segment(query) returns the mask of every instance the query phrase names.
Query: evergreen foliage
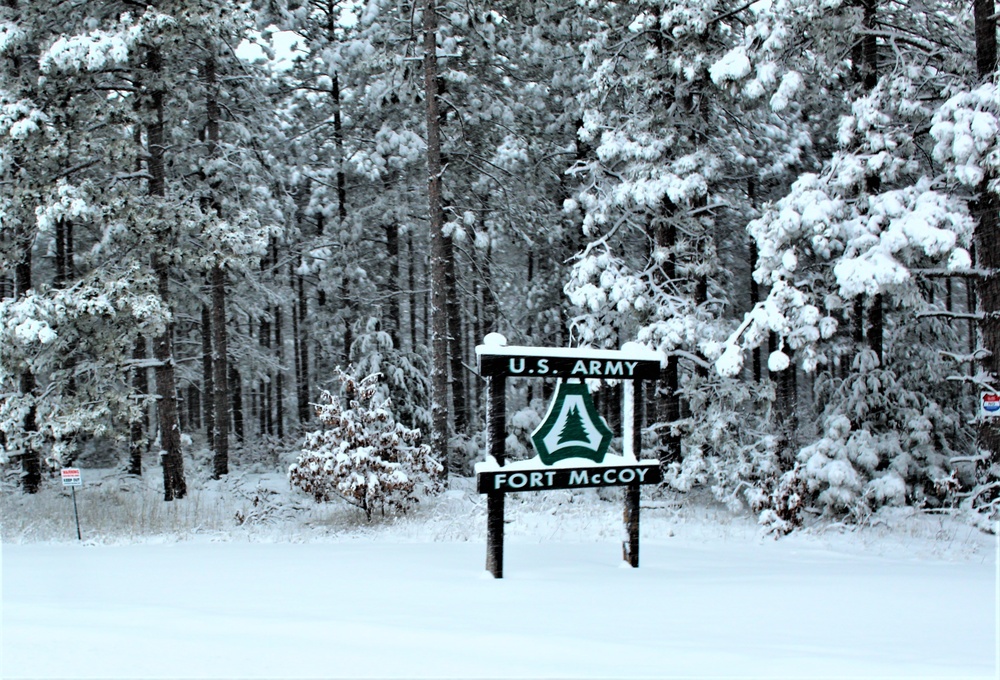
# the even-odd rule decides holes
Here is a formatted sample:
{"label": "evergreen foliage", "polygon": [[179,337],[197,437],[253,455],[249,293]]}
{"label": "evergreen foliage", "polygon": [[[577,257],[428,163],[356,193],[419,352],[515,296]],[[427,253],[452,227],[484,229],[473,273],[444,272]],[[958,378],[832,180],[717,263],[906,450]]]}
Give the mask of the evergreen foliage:
{"label": "evergreen foliage", "polygon": [[[976,416],[980,391],[995,391],[1000,334],[996,238],[1000,200],[995,18],[985,3],[922,0],[914,3],[707,0],[608,2],[592,0],[344,3],[315,0],[45,3],[3,0],[0,14],[0,465],[19,467],[25,492],[99,440],[135,475],[146,453],[163,469],[166,498],[184,496],[184,460],[211,459],[214,478],[253,451],[333,446],[331,420],[382,408],[403,430],[432,436],[452,474],[469,474],[483,437],[485,405],[473,347],[494,330],[522,345],[616,347],[634,340],[663,353],[662,375],[646,396],[647,440],[676,491],[708,487],[721,502],[750,509],[779,534],[821,514],[861,520],[884,504],[967,511],[991,518],[1000,506],[1000,429]],[[527,423],[537,423],[551,388],[540,381],[510,381],[508,453],[525,457]],[[369,513],[390,500],[330,481],[310,493],[348,497]],[[340,390],[348,364],[360,406],[331,397],[315,412],[316,395]],[[609,423],[621,405],[615,385],[604,381],[593,392]],[[428,140],[437,139],[441,171],[428,174]],[[580,435],[569,422],[560,440]]]}
{"label": "evergreen foliage", "polygon": [[288,470],[289,481],[321,502],[339,498],[361,509],[370,521],[375,511],[405,512],[417,504],[420,494],[440,493],[442,466],[432,457],[429,445],[418,443],[422,433],[395,422],[390,401],[378,396],[379,374],[373,374],[359,380],[338,369],[338,376],[342,386],[342,396],[324,392],[321,403],[316,406],[316,416],[324,428],[307,434],[300,457]]}

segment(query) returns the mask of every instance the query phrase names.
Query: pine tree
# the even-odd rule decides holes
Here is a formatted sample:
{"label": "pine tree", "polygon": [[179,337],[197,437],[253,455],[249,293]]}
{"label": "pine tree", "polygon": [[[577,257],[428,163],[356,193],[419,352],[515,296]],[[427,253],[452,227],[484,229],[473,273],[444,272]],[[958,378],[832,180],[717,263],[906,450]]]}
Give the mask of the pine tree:
{"label": "pine tree", "polygon": [[324,429],[307,434],[301,454],[288,472],[290,482],[321,502],[339,498],[361,509],[370,521],[375,510],[405,512],[418,502],[420,495],[440,493],[442,467],[432,455],[431,448],[425,444],[418,444],[421,432],[403,426],[395,421],[390,400],[379,397],[379,374],[373,374],[359,380],[338,369],[338,379],[341,384],[342,396],[325,392],[315,412]]}
{"label": "pine tree", "polygon": [[558,444],[562,444],[568,442],[576,442],[591,443],[583,425],[582,418],[577,407],[573,406],[568,412],[562,428],[559,435]]}

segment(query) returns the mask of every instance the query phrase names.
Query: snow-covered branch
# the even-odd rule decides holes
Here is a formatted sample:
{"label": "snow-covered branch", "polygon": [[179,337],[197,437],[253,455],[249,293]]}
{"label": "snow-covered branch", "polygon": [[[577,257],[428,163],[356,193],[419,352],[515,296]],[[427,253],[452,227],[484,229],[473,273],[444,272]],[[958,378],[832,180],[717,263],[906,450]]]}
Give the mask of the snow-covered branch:
{"label": "snow-covered branch", "polygon": [[985,318],[983,314],[979,313],[954,312],[942,310],[942,311],[917,312],[916,318],[930,318],[932,317],[979,321]]}
{"label": "snow-covered branch", "polygon": [[948,358],[958,363],[968,363],[981,361],[990,356],[990,352],[984,349],[981,349],[971,354],[960,354],[939,350],[939,355],[943,357]]}
{"label": "snow-covered branch", "polygon": [[951,277],[968,278],[986,278],[1000,274],[998,271],[988,269],[976,268],[957,270],[953,270],[946,268],[910,268],[912,274],[929,278],[947,278]]}
{"label": "snow-covered branch", "polygon": [[666,351],[665,356],[676,356],[690,361],[700,367],[709,370],[713,367],[713,364],[704,358],[693,353],[678,349]]}

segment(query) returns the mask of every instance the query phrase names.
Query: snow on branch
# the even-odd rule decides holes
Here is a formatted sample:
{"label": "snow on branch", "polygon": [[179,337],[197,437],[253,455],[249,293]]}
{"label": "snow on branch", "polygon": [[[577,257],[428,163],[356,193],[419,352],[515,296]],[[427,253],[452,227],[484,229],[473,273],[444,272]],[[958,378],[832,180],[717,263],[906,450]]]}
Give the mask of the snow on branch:
{"label": "snow on branch", "polygon": [[916,314],[916,318],[932,318],[930,317],[947,318],[965,320],[972,320],[979,321],[984,319],[986,317],[981,313],[971,313],[943,311],[935,311],[919,312]]}
{"label": "snow on branch", "polygon": [[958,354],[941,350],[939,353],[940,356],[951,359],[958,363],[968,363],[982,361],[990,355],[989,350],[981,349],[972,354]]}
{"label": "snow on branch", "polygon": [[958,270],[954,270],[946,268],[910,268],[911,274],[931,278],[945,278],[950,277],[973,278],[988,278],[1000,274],[1000,271],[991,269],[973,268]]}
{"label": "snow on branch", "polygon": [[985,371],[981,371],[974,376],[960,375],[947,376],[946,380],[953,382],[967,383],[978,386],[981,390],[991,392],[995,391],[994,381],[991,375]]}
{"label": "snow on branch", "polygon": [[707,360],[705,358],[684,350],[676,349],[665,352],[666,356],[676,356],[690,361],[698,366],[707,370],[712,369],[713,364]]}

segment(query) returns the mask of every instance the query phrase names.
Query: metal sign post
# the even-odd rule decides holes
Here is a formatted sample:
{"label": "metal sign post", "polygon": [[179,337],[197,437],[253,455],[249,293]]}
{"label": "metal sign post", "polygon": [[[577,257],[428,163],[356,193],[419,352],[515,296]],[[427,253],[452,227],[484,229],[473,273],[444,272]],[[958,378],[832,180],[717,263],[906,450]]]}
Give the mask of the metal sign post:
{"label": "metal sign post", "polygon": [[[507,346],[504,336],[491,332],[476,349],[480,377],[486,378],[489,397],[487,407],[487,461],[476,465],[478,491],[487,495],[487,569],[496,579],[503,576],[503,554],[504,494],[512,492],[611,486],[625,486],[624,519],[627,537],[623,544],[623,557],[630,566],[639,567],[639,490],[641,484],[654,484],[663,480],[658,460],[641,460],[642,391],[637,383],[659,377],[660,354],[641,346],[628,344],[623,350],[598,350],[582,348],[544,348]],[[561,380],[546,418],[532,436],[532,444],[538,455],[535,459],[505,465],[506,416],[505,387],[507,378],[540,378]],[[597,413],[583,380],[596,378],[624,381],[623,456],[616,462],[606,461],[608,445],[613,434]],[[591,464],[577,467],[565,466],[562,461],[578,458]]]}
{"label": "metal sign post", "polygon": [[78,539],[82,541],[82,536],[80,526],[75,489],[78,486],[82,486],[82,482],[80,470],[76,468],[65,468],[61,470],[62,485],[65,487],[67,486],[71,488],[73,503],[75,520]]}

